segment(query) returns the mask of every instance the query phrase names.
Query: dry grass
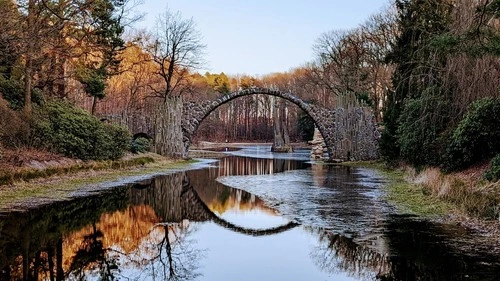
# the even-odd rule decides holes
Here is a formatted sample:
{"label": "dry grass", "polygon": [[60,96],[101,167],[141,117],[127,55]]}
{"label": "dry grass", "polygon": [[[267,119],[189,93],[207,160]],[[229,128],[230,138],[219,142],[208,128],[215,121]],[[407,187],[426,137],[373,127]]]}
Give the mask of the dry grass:
{"label": "dry grass", "polygon": [[409,181],[422,187],[425,192],[442,200],[453,204],[461,211],[469,216],[487,219],[500,219],[500,182],[494,183],[488,183],[482,180],[481,176],[488,166],[477,166],[459,173],[448,174],[444,174],[437,168],[427,168],[417,173],[408,168]]}
{"label": "dry grass", "polygon": [[89,161],[85,162],[80,160],[67,158],[60,155],[49,152],[33,149],[21,148],[19,149],[5,149],[3,159],[0,159],[0,185],[11,185],[17,182],[26,181],[30,181],[41,178],[43,179],[55,176],[60,176],[68,174],[73,174],[83,171],[101,171],[109,169],[121,169],[129,167],[142,166],[149,163],[149,166],[169,164],[174,161],[153,153],[139,154],[130,154],[116,161]]}
{"label": "dry grass", "polygon": [[389,167],[382,162],[378,161],[367,161],[363,162],[344,162],[339,165],[355,167],[358,166],[379,170],[388,181],[383,188],[387,191],[386,196],[388,201],[393,203],[401,212],[414,214],[425,217],[432,218],[440,218],[452,213],[454,208],[451,204],[440,199],[425,192],[423,186],[412,182],[408,180],[410,176],[415,177],[415,170],[407,166],[399,165],[399,168]]}
{"label": "dry grass", "polygon": [[127,167],[144,165],[156,161],[150,157],[139,157],[125,160],[107,161],[92,161],[88,162],[74,161],[69,164],[57,165],[56,164],[61,162],[53,161],[54,164],[41,168],[33,168],[24,166],[14,169],[0,170],[0,185],[10,185],[20,181],[28,181],[39,178],[46,178],[57,175],[57,176],[74,173],[81,171],[91,170],[95,171],[109,169],[121,169]]}

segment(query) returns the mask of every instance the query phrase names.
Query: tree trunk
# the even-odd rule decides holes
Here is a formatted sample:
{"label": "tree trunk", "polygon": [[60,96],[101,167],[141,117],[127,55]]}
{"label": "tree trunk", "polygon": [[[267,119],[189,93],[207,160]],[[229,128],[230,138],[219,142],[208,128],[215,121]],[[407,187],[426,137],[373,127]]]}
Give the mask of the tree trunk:
{"label": "tree trunk", "polygon": [[61,281],[64,280],[63,260],[63,242],[62,238],[60,238],[57,240],[56,251],[56,279],[57,281]]}
{"label": "tree trunk", "polygon": [[55,281],[55,277],[54,270],[55,267],[54,262],[54,246],[50,245],[47,254],[49,274],[50,281]]}
{"label": "tree trunk", "polygon": [[33,68],[32,57],[30,51],[26,54],[25,79],[25,85],[24,106],[24,111],[27,117],[31,115],[32,107],[32,95],[31,91],[32,87],[32,79]]}
{"label": "tree trunk", "polygon": [[187,158],[187,151],[184,151],[182,128],[182,106],[183,102],[182,97],[168,97],[160,103],[158,103],[155,109],[155,118],[154,129],[155,135],[154,148],[156,153],[164,156],[176,158]]}
{"label": "tree trunk", "polygon": [[288,113],[287,108],[285,103],[283,102],[281,107],[282,113],[280,116],[281,121],[282,123],[283,137],[284,141],[284,145],[287,146],[291,147],[288,125]]}
{"label": "tree trunk", "polygon": [[97,97],[93,96],[92,97],[92,101],[91,114],[94,115],[95,115],[95,113],[97,102]]}
{"label": "tree trunk", "polygon": [[273,109],[274,131],[274,141],[272,146],[271,151],[276,152],[294,152],[290,142],[289,134],[286,122],[285,110],[285,106],[282,100],[275,100]]}
{"label": "tree trunk", "polygon": [[55,93],[57,97],[62,99],[66,97],[66,58],[60,55],[57,55],[56,60],[56,67],[55,71],[57,72],[56,82]]}
{"label": "tree trunk", "polygon": [[24,111],[27,116],[31,116],[32,106],[32,95],[31,88],[32,90],[33,70],[33,54],[35,46],[35,41],[38,39],[34,37],[35,35],[35,0],[30,0],[28,3],[27,29],[29,38],[26,47],[25,75],[25,84],[24,107]]}

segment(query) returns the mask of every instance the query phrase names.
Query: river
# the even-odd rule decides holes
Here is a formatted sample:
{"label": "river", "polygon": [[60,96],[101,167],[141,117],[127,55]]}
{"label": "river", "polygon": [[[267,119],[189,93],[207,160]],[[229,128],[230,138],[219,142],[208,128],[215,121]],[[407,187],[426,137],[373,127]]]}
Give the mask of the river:
{"label": "river", "polygon": [[374,170],[311,163],[305,150],[290,154],[272,154],[267,146],[250,146],[238,151],[228,152],[229,156],[216,161],[203,160],[197,169],[154,177],[62,202],[57,202],[32,209],[0,212],[0,280],[500,280],[500,257],[472,233],[462,228],[400,213],[384,199],[384,178]]}

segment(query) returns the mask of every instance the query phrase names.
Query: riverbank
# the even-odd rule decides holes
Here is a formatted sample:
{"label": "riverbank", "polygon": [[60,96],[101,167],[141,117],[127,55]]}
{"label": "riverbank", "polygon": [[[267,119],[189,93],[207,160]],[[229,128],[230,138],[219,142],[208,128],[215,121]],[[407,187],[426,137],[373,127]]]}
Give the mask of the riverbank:
{"label": "riverbank", "polygon": [[[72,159],[48,152],[33,150],[20,149],[16,150],[4,150],[0,163],[0,210],[25,209],[52,202],[65,200],[77,196],[81,196],[113,186],[135,181],[161,174],[168,174],[193,168],[192,164],[198,162],[194,160],[177,160],[166,158],[154,153],[130,154],[118,160],[112,161],[83,161],[76,159]],[[220,151],[211,151],[203,149],[189,151],[190,158],[221,158],[228,155]],[[205,143],[204,148],[239,147],[247,145],[255,145],[250,143]]]}
{"label": "riverbank", "polygon": [[189,169],[198,161],[191,160],[177,160],[166,158],[154,153],[144,153],[146,154],[129,155],[119,160],[113,161],[95,161],[83,162],[79,160],[55,159],[48,161],[36,160],[37,168],[26,165],[10,171],[3,170],[0,177],[4,179],[4,184],[0,185],[0,210],[26,209],[41,205],[86,195],[101,190],[151,177],[161,174],[168,174]]}
{"label": "riverbank", "polygon": [[460,225],[482,236],[493,245],[500,249],[500,204],[500,182],[490,183],[482,180],[482,175],[488,166],[474,167],[464,171],[448,174],[444,174],[436,168],[427,168],[417,173],[413,168],[405,166],[393,169],[387,168],[382,162],[373,162],[347,162],[339,165],[371,168],[379,171],[388,181],[385,187],[387,200],[402,213],[417,215],[424,218],[445,223]]}

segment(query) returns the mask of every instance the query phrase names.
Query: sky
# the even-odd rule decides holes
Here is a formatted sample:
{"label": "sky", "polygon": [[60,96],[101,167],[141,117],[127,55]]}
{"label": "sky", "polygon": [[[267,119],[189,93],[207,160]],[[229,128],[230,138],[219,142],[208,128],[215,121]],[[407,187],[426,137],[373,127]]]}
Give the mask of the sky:
{"label": "sky", "polygon": [[135,8],[145,16],[140,22],[136,23],[136,28],[145,28],[150,30],[154,28],[157,17],[168,8],[172,12],[180,12],[185,19],[192,18],[202,36],[202,43],[206,45],[204,60],[208,64],[197,72],[225,73],[233,75],[244,74],[260,76],[277,72],[285,72],[302,65],[313,60],[314,56],[312,48],[315,41],[322,33],[336,29],[349,29],[354,28],[363,23],[371,15],[380,11],[389,4],[388,0],[254,0],[144,0],[144,3]]}

